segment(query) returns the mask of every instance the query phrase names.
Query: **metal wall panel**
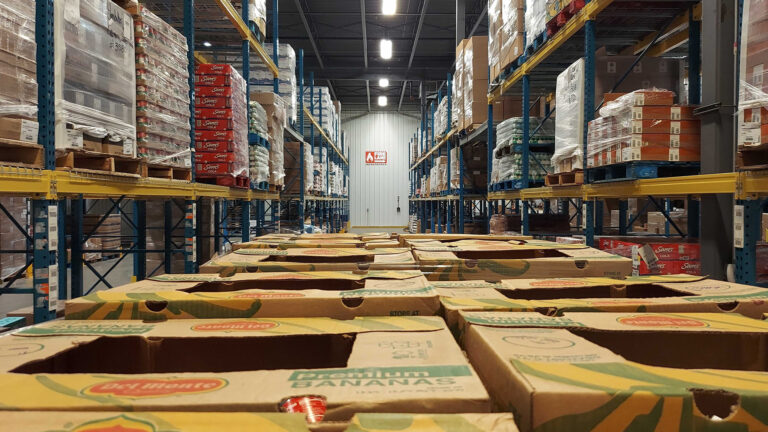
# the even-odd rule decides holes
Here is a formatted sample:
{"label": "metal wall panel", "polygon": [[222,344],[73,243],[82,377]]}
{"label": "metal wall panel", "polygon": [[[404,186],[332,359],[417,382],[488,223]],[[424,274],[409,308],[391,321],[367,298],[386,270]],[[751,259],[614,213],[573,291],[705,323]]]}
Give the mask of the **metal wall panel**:
{"label": "metal wall panel", "polygon": [[[362,113],[344,112],[341,129],[346,130],[350,161],[350,219],[352,227],[387,227],[406,226],[408,222],[409,160],[408,142],[418,126],[418,122],[416,118],[393,112],[382,112]],[[366,165],[365,158],[365,151],[387,151],[387,165]],[[400,212],[397,211],[399,197]]]}

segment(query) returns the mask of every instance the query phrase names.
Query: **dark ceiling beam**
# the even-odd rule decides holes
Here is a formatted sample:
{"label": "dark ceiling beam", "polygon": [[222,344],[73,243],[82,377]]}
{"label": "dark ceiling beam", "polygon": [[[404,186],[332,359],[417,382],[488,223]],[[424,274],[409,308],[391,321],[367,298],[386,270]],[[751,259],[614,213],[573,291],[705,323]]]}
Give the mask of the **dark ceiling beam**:
{"label": "dark ceiling beam", "polygon": [[366,88],[367,98],[368,110],[370,113],[371,109],[371,105],[370,90],[370,81],[368,80],[366,80]]}
{"label": "dark ceiling beam", "polygon": [[420,35],[425,18],[425,14],[429,4],[429,0],[425,0],[421,10],[421,13],[416,30],[415,36],[414,36],[412,48],[408,64],[408,69],[410,69],[416,52]]}
{"label": "dark ceiling beam", "polygon": [[[368,43],[367,38],[366,19],[365,4],[365,0],[360,0],[361,12],[362,34],[363,43],[364,65],[367,70],[368,67]],[[369,112],[370,110],[370,101],[369,103]]]}
{"label": "dark ceiling beam", "polygon": [[336,93],[332,84],[331,79],[326,79],[327,82],[330,94],[333,98],[333,100],[338,100]]}
{"label": "dark ceiling beam", "polygon": [[398,112],[401,111],[401,110],[403,103],[404,96],[407,83],[407,81],[403,81],[403,84],[400,96],[398,107]]}
{"label": "dark ceiling beam", "polygon": [[478,28],[481,23],[486,16],[487,15],[488,7],[487,3],[486,3],[484,8],[480,15],[478,17],[475,23],[468,36],[466,37],[470,38],[474,35]]}
{"label": "dark ceiling beam", "polygon": [[308,22],[303,12],[303,9],[300,3],[300,0],[293,0],[305,28],[316,57],[321,68],[324,69],[324,65],[316,43],[313,36]]}

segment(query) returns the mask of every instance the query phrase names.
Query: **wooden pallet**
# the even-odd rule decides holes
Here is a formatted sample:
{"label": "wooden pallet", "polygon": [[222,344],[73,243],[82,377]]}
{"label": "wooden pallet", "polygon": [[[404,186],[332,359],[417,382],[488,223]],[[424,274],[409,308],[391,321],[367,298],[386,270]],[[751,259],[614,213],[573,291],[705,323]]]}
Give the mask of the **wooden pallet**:
{"label": "wooden pallet", "polygon": [[[268,191],[272,193],[276,193],[282,191],[284,186],[282,185],[276,185],[270,184],[268,188]],[[316,194],[319,195],[319,194],[320,193]]]}
{"label": "wooden pallet", "polygon": [[145,162],[142,165],[142,177],[149,178],[155,178],[171,180],[191,181],[191,168],[187,168],[170,166]]}
{"label": "wooden pallet", "polygon": [[545,179],[545,186],[568,186],[579,185],[583,184],[584,178],[584,174],[582,170],[576,170],[576,171],[560,173],[556,174],[548,174]]}
{"label": "wooden pallet", "polygon": [[625,181],[630,180],[681,176],[698,174],[700,170],[700,162],[678,162],[656,161],[633,161],[591,168],[588,171],[588,176],[590,183],[597,182]]}
{"label": "wooden pallet", "polygon": [[757,170],[768,169],[768,143],[757,146],[740,146],[738,154],[737,165],[740,170]]}
{"label": "wooden pallet", "polygon": [[241,189],[248,189],[250,185],[250,179],[246,176],[220,175],[212,175],[198,174],[196,178],[197,182]]}
{"label": "wooden pallet", "polygon": [[43,168],[44,158],[44,148],[39,144],[7,139],[0,139],[0,165],[24,167],[27,168]]}
{"label": "wooden pallet", "polygon": [[548,37],[550,37],[557,33],[570,19],[584,7],[586,3],[585,0],[571,0],[570,3],[562,8],[555,17],[550,20],[546,25],[546,33]]}
{"label": "wooden pallet", "polygon": [[57,170],[63,170],[75,172],[112,175],[138,178],[142,177],[142,159],[133,157],[94,152],[80,149],[66,149],[63,154],[56,157],[56,166]]}

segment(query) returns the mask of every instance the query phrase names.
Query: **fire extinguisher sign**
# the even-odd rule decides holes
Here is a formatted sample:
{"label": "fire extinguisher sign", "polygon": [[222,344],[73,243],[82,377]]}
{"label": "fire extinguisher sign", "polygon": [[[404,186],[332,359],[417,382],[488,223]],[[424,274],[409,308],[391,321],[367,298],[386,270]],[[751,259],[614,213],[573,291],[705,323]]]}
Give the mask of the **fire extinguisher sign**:
{"label": "fire extinguisher sign", "polygon": [[365,151],[365,161],[366,165],[387,165],[387,151]]}

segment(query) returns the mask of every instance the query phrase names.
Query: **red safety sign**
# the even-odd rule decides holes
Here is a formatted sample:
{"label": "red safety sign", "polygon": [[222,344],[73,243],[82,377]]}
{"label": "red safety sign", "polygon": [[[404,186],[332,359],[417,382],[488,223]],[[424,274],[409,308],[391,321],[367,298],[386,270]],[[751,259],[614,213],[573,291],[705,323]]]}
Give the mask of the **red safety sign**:
{"label": "red safety sign", "polygon": [[368,165],[387,165],[387,151],[365,151],[365,163]]}

